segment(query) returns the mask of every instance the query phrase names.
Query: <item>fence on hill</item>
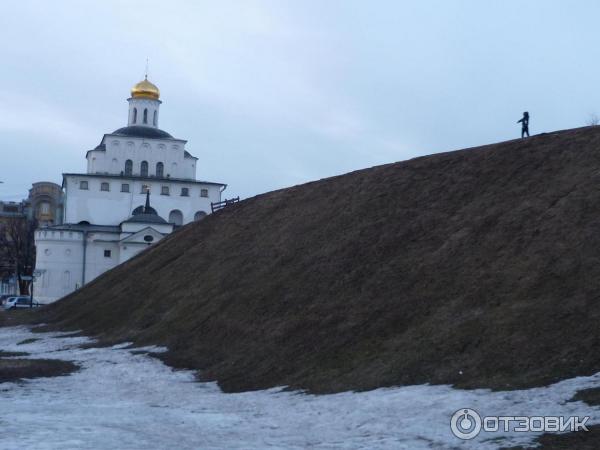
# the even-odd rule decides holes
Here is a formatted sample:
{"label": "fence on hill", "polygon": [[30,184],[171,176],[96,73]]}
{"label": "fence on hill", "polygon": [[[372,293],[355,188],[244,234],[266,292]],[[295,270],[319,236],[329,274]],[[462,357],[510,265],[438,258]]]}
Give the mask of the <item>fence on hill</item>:
{"label": "fence on hill", "polygon": [[230,199],[226,199],[222,201],[218,202],[211,202],[211,210],[213,213],[216,211],[239,202],[240,200],[239,195],[238,197]]}

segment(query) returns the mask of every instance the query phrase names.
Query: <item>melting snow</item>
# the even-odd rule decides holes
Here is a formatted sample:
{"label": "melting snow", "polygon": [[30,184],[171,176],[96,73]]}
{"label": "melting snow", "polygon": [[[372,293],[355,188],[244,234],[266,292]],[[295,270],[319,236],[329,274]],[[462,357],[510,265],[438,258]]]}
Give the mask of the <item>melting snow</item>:
{"label": "melting snow", "polygon": [[[75,361],[83,369],[69,376],[36,379],[15,383],[0,383],[0,449],[28,448],[33,449],[217,449],[303,449],[307,447],[357,449],[497,449],[504,446],[531,443],[537,435],[532,433],[482,433],[473,441],[462,441],[450,434],[450,418],[457,409],[471,408],[483,415],[532,415],[593,416],[588,425],[593,423],[599,409],[590,407],[581,402],[566,402],[580,389],[600,386],[600,374],[568,380],[543,388],[506,392],[492,392],[488,390],[460,390],[447,386],[426,385],[379,389],[368,392],[317,396],[275,389],[227,395],[214,383],[197,383],[191,371],[175,371],[148,355],[134,353],[124,345],[107,348],[81,348],[80,344],[92,342],[87,338],[66,336],[60,333],[32,333],[25,327],[0,328],[0,350],[30,352],[29,358],[49,358]],[[16,344],[31,337],[40,339],[22,346]],[[149,351],[163,351],[155,347],[145,347]]]}

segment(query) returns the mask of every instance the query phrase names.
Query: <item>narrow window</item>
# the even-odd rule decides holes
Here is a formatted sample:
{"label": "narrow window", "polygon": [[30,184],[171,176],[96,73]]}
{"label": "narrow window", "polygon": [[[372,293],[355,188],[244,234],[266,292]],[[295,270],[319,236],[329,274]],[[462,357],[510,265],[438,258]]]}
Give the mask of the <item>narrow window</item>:
{"label": "narrow window", "polygon": [[148,118],[148,110],[146,109],[144,109],[143,116],[143,123],[146,124],[147,124]]}
{"label": "narrow window", "polygon": [[130,188],[129,184],[122,184],[121,187],[121,192],[126,192],[126,193],[130,192]]}
{"label": "narrow window", "polygon": [[185,187],[181,189],[181,196],[187,197],[188,195],[189,197],[189,188]]}
{"label": "narrow window", "polygon": [[164,165],[162,162],[158,162],[156,165],[156,177],[162,178],[164,175]]}
{"label": "narrow window", "polygon": [[48,215],[50,212],[50,203],[48,202],[42,202],[39,206],[39,214],[44,215]]}
{"label": "narrow window", "polygon": [[201,197],[208,197],[208,189],[201,189]]}
{"label": "narrow window", "polygon": [[141,165],[141,169],[140,172],[141,176],[146,177],[148,176],[148,162],[146,161],[142,161]]}
{"label": "narrow window", "polygon": [[156,128],[157,124],[157,111],[155,110],[153,114],[153,124]]}
{"label": "narrow window", "polygon": [[64,290],[68,290],[70,287],[70,271],[65,271],[63,274],[63,288]]}
{"label": "narrow window", "polygon": [[162,186],[161,189],[161,195],[169,195],[169,186]]}
{"label": "narrow window", "polygon": [[101,185],[101,191],[109,191],[110,189],[109,183],[107,182],[102,182]]}
{"label": "narrow window", "polygon": [[125,175],[132,175],[132,172],[133,164],[132,160],[127,160],[125,163]]}
{"label": "narrow window", "polygon": [[80,181],[79,185],[81,190],[88,190],[88,181]]}
{"label": "narrow window", "polygon": [[104,250],[104,257],[109,258],[111,257],[111,250]]}
{"label": "narrow window", "polygon": [[137,120],[137,108],[134,108],[133,113],[133,124],[136,124]]}

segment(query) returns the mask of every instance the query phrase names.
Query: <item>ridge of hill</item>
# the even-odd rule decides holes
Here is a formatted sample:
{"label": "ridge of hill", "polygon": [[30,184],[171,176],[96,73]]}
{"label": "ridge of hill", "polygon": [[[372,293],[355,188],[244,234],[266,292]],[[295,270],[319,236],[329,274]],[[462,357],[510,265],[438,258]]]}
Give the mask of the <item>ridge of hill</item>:
{"label": "ridge of hill", "polygon": [[62,329],[79,329],[110,342],[133,341],[137,344],[161,344],[170,348],[164,359],[172,365],[199,369],[201,379],[215,380],[228,392],[284,385],[319,393],[425,383],[450,383],[462,387],[518,388],[549,384],[557,380],[600,371],[600,192],[600,127],[587,127],[431,156],[370,168],[253,197],[180,229],[130,261],[106,273],[78,291],[38,313],[37,319]]}

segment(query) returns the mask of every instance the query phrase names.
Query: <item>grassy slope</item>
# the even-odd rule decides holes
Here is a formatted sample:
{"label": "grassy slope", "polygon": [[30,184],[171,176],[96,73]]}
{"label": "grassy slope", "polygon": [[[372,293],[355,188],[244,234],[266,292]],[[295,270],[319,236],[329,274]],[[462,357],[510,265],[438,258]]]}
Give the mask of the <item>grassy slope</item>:
{"label": "grassy slope", "polygon": [[100,277],[85,288],[49,308],[43,319],[64,328],[76,328],[111,339],[168,344],[169,363],[202,369],[203,378],[218,380],[223,389],[231,391],[286,385],[324,392],[412,383],[453,383],[465,387],[511,388],[546,384],[562,378],[600,371],[599,339],[600,303],[600,126],[566,131],[381,166],[257,196],[182,229],[138,257]]}

